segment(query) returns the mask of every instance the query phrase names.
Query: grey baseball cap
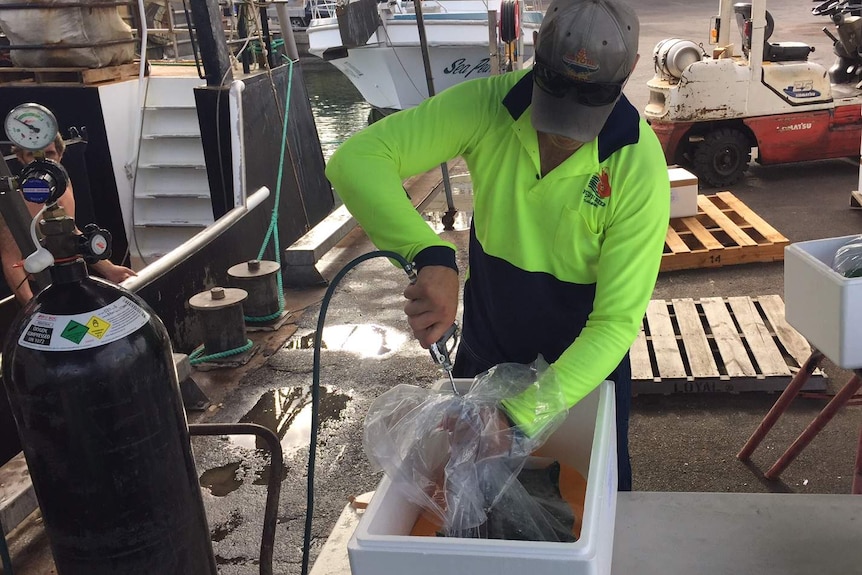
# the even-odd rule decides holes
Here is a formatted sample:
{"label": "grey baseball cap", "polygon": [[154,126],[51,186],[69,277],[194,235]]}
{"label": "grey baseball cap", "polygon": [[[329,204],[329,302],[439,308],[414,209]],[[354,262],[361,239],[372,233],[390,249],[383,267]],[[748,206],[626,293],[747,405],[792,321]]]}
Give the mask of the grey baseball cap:
{"label": "grey baseball cap", "polygon": [[[533,70],[534,80],[532,99],[532,125],[538,131],[559,135],[587,143],[597,137],[620,96],[622,87],[636,63],[638,51],[639,22],[637,16],[629,6],[614,0],[553,0],[547,10],[538,34]],[[592,83],[581,90],[567,87],[570,81]]]}

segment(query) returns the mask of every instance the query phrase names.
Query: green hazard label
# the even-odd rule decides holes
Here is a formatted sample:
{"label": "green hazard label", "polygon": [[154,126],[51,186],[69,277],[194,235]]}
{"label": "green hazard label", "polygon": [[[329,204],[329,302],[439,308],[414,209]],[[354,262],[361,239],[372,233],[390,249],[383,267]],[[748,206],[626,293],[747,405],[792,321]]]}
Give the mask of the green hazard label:
{"label": "green hazard label", "polygon": [[77,344],[79,344],[87,334],[89,330],[87,326],[79,323],[73,320],[69,322],[61,334],[62,337]]}
{"label": "green hazard label", "polygon": [[109,305],[83,313],[71,315],[57,315],[41,313],[34,314],[18,340],[20,346],[51,352],[82,350],[106,345],[132,334],[150,321],[150,313],[124,295]]}

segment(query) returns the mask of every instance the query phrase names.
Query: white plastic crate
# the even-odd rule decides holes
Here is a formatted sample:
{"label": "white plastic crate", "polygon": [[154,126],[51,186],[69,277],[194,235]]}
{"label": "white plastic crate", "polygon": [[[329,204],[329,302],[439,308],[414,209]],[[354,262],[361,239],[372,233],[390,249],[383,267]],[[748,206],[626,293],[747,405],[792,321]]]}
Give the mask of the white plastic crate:
{"label": "white plastic crate", "polygon": [[835,364],[844,369],[856,369],[862,366],[862,278],[847,278],[834,271],[831,266],[836,251],[856,236],[847,236],[794,243],[785,248],[785,270],[784,274],[785,314],[788,323]]}
{"label": "white plastic crate", "polygon": [[670,218],[676,218],[694,216],[697,214],[698,210],[697,198],[698,194],[698,180],[696,176],[690,172],[682,168],[675,167],[668,169],[668,173],[671,187],[670,208]]}
{"label": "white plastic crate", "polygon": [[[352,575],[464,575],[609,575],[611,571],[617,490],[617,470],[614,387],[612,382],[606,381],[570,410],[566,420],[542,448],[542,455],[553,457],[581,473],[587,480],[580,538],[571,543],[515,541],[409,536],[419,514],[419,508],[408,501],[387,477],[383,479],[348,544],[348,552]],[[468,386],[471,380],[456,380],[460,386]]]}

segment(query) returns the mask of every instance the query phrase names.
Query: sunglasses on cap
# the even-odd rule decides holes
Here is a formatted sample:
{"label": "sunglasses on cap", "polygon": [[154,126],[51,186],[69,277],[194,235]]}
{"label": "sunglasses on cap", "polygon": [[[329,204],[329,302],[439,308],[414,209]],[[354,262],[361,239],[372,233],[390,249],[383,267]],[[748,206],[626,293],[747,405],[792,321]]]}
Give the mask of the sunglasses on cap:
{"label": "sunglasses on cap", "polygon": [[553,70],[540,62],[536,61],[532,67],[535,84],[543,91],[552,96],[560,98],[573,96],[579,104],[593,107],[604,106],[614,103],[619,97],[627,78],[620,82],[610,83],[581,81],[570,78]]}

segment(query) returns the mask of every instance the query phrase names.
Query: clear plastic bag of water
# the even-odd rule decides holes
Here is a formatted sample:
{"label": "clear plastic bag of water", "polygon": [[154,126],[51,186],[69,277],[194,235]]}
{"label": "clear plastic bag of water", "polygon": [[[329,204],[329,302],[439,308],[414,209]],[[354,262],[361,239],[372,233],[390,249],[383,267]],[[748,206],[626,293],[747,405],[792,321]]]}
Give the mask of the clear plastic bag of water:
{"label": "clear plastic bag of water", "polygon": [[[365,419],[364,449],[373,466],[384,472],[409,500],[420,506],[434,517],[444,535],[458,537],[505,538],[541,541],[572,541],[572,528],[542,496],[529,493],[518,478],[532,452],[541,446],[566,417],[567,409],[564,397],[542,358],[531,365],[501,364],[476,377],[469,391],[457,396],[448,385],[438,390],[402,384],[383,394],[374,401]],[[544,424],[536,435],[528,438],[509,422],[500,407],[501,400],[519,394],[530,386],[537,387],[536,417]]]}
{"label": "clear plastic bag of water", "polygon": [[857,236],[842,246],[837,250],[832,263],[833,270],[848,278],[862,277],[862,236]]}

